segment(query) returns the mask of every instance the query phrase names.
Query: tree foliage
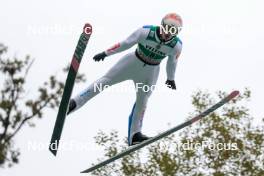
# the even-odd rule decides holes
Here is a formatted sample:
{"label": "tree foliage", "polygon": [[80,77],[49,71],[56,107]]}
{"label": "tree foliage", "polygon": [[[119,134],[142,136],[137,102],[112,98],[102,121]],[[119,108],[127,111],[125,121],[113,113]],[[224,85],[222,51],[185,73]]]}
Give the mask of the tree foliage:
{"label": "tree foliage", "polygon": [[[55,75],[51,75],[48,80],[43,83],[38,89],[38,95],[34,98],[29,98],[28,95],[29,92],[25,89],[27,83],[27,76],[32,65],[34,60],[30,56],[26,56],[24,59],[12,58],[6,58],[5,54],[7,53],[7,47],[0,43],[0,79],[1,83],[0,90],[0,166],[3,167],[7,165],[10,166],[19,162],[19,157],[20,153],[19,149],[15,147],[15,142],[14,138],[17,134],[23,127],[27,125],[31,127],[34,127],[33,119],[41,119],[44,113],[44,109],[56,109],[59,105],[60,99],[64,86],[64,82],[57,79]],[[84,75],[78,75],[77,82],[84,81]],[[68,67],[63,71],[66,71],[70,68]]]}
{"label": "tree foliage", "polygon": [[[97,170],[92,173],[94,175],[125,175],[129,176],[136,175],[153,176],[151,175],[178,176],[224,176],[229,175],[256,176],[260,176],[264,175],[264,128],[263,121],[259,124],[254,124],[253,118],[250,114],[250,110],[246,106],[251,96],[250,90],[245,89],[238,98],[233,100],[222,108],[213,113],[196,123],[151,145],[117,161],[103,168]],[[104,148],[105,153],[105,157],[109,157],[125,149],[127,145],[125,140],[120,147],[120,144],[117,130],[107,134],[100,131],[95,138],[98,145]],[[192,104],[194,109],[189,118],[201,112],[216,102],[216,100],[220,99],[227,95],[225,92],[218,91],[215,96],[207,92],[197,91],[192,96]]]}

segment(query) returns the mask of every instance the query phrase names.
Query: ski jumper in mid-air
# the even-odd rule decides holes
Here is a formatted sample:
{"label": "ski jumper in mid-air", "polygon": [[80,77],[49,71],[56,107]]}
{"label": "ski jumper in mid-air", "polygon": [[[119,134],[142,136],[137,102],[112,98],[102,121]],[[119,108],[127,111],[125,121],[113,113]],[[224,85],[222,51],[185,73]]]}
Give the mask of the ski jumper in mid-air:
{"label": "ski jumper in mid-air", "polygon": [[[142,84],[141,89],[139,87],[136,91],[136,101],[132,109],[132,111],[129,117],[128,138],[128,145],[134,145],[150,138],[141,133],[143,119],[148,100],[154,88],[143,89],[144,86],[153,87],[156,83],[158,78],[160,66],[159,65],[164,58],[168,56],[166,68],[167,74],[167,79],[166,83],[171,89],[176,89],[175,80],[174,82],[176,66],[182,47],[182,41],[176,36],[182,27],[182,19],[178,14],[172,13],[168,13],[162,20],[161,26],[145,26],[137,30],[133,33],[125,40],[115,45],[109,49],[94,56],[94,61],[103,61],[106,57],[126,50],[137,44],[137,48],[136,51],[125,55],[103,76],[88,87],[74,98],[70,100],[68,111],[68,114],[76,110],[84,105],[88,101],[99,93],[100,93],[100,89],[95,89],[96,86],[110,86],[126,80],[133,80],[134,84]],[[169,29],[174,28],[173,31]]]}

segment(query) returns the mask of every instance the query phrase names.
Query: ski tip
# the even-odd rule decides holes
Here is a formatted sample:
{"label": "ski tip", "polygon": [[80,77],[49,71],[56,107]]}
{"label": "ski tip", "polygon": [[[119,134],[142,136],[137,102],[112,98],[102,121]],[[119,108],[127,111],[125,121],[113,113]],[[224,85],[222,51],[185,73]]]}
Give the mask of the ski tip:
{"label": "ski tip", "polygon": [[85,171],[81,171],[80,173],[89,173],[89,171],[87,170],[83,170]]}
{"label": "ski tip", "polygon": [[90,36],[92,33],[92,28],[91,24],[87,23],[86,23],[83,28],[83,33],[88,36]]}
{"label": "ski tip", "polygon": [[89,173],[99,168],[99,167],[92,166],[92,167],[82,171],[79,173]]}
{"label": "ski tip", "polygon": [[54,150],[49,147],[50,152],[56,157],[57,151],[58,150]]}
{"label": "ski tip", "polygon": [[238,96],[240,92],[237,90],[233,91],[230,95],[229,94],[230,98],[233,98],[237,96],[237,94]]}

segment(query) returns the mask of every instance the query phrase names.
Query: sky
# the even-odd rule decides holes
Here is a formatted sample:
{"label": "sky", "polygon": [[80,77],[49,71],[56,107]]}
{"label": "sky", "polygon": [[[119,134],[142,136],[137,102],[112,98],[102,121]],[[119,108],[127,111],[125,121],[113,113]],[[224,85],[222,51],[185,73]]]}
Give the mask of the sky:
{"label": "sky", "polygon": [[[36,95],[37,88],[52,74],[59,74],[62,68],[70,62],[78,39],[84,24],[88,21],[93,27],[93,32],[83,58],[79,72],[86,74],[87,82],[74,86],[73,95],[75,95],[101,76],[117,62],[120,57],[126,53],[134,51],[135,47],[110,57],[103,62],[93,62],[92,57],[96,54],[103,51],[119,41],[124,39],[135,30],[144,25],[159,25],[163,16],[171,11],[182,15],[184,26],[179,36],[183,42],[183,49],[179,60],[175,79],[177,86],[176,92],[170,89],[162,92],[154,92],[149,101],[144,121],[143,132],[149,135],[154,135],[168,128],[168,123],[175,125],[182,123],[193,109],[190,102],[192,93],[199,89],[212,93],[221,90],[229,92],[233,90],[243,90],[247,86],[252,92],[252,99],[247,104],[257,123],[264,115],[261,105],[264,98],[263,71],[264,62],[263,55],[264,23],[262,19],[263,15],[263,2],[259,0],[219,0],[215,1],[207,0],[178,0],[164,1],[120,0],[104,1],[100,0],[94,1],[77,0],[73,1],[52,0],[40,1],[28,0],[18,1],[11,0],[1,2],[0,11],[0,42],[8,46],[10,56],[23,57],[28,54],[36,60],[29,74],[27,84],[28,96]],[[35,120],[36,128],[24,127],[15,139],[15,144],[21,151],[20,163],[9,169],[0,169],[0,176],[6,176],[37,175],[41,176],[52,175],[79,175],[79,171],[87,168],[99,158],[103,156],[101,149],[95,146],[93,137],[101,130],[107,133],[114,129],[118,131],[121,137],[126,137],[127,131],[128,117],[135,100],[135,94],[131,92],[109,92],[105,91],[89,102],[82,108],[67,118],[62,137],[66,141],[90,147],[85,150],[80,149],[60,151],[55,159],[44,145],[49,142],[55,121],[57,111],[46,111],[43,120]],[[160,75],[157,85],[165,87],[166,76],[165,61],[161,65]],[[115,86],[131,86],[132,82],[126,81]],[[38,150],[34,150],[30,147],[33,143],[40,146]]]}

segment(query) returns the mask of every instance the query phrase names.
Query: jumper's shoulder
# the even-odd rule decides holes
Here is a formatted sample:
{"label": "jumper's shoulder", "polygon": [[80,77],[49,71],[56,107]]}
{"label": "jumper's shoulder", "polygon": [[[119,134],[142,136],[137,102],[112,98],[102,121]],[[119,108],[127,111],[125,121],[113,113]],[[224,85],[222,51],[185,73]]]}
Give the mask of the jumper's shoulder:
{"label": "jumper's shoulder", "polygon": [[176,38],[174,39],[176,43],[177,44],[182,45],[182,40],[177,36],[178,37],[174,37]]}
{"label": "jumper's shoulder", "polygon": [[139,37],[143,39],[146,38],[148,36],[149,32],[155,29],[156,27],[157,26],[149,25],[145,25],[141,27],[136,31],[140,34],[141,37]]}
{"label": "jumper's shoulder", "polygon": [[182,46],[182,42],[178,36],[177,37],[176,36],[170,44],[172,48],[170,55],[175,56],[179,55],[180,52],[181,54]]}
{"label": "jumper's shoulder", "polygon": [[148,31],[153,30],[151,31],[156,31],[157,28],[159,28],[159,26],[153,25],[145,25],[141,28],[148,30]]}
{"label": "jumper's shoulder", "polygon": [[177,37],[178,39],[179,44],[182,45],[183,44],[181,39]]}

